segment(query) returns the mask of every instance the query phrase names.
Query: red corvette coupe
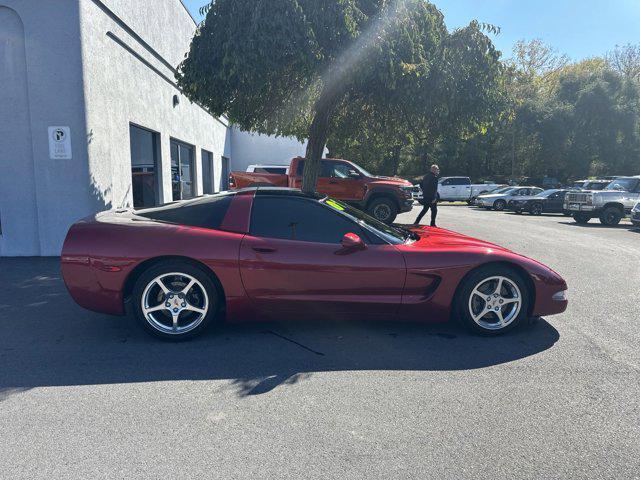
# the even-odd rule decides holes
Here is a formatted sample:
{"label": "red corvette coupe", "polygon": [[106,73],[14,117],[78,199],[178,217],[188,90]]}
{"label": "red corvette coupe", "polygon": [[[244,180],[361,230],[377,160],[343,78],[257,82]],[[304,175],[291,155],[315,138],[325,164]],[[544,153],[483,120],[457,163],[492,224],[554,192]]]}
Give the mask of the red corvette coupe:
{"label": "red corvette coupe", "polygon": [[195,336],[220,317],[236,322],[266,319],[293,319],[350,317],[414,319],[429,322],[443,322],[455,317],[475,332],[493,335],[512,329],[528,317],[561,313],[567,308],[566,282],[550,268],[499,246],[439,228],[388,226],[337,200],[306,195],[297,190],[259,187],[207,196],[148,209],[107,211],[77,222],[69,230],[62,251],[62,273],[69,292],[80,306],[99,312],[124,316],[126,303],[131,302],[136,318],[149,332],[165,339],[182,339]]}

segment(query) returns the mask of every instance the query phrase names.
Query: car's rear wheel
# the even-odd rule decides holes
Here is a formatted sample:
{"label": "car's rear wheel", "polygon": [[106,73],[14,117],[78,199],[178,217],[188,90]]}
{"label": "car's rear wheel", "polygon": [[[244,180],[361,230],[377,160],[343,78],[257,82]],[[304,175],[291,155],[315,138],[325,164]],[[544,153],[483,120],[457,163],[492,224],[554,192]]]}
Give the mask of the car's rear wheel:
{"label": "car's rear wheel", "polygon": [[526,319],[530,301],[530,292],[524,280],[520,274],[510,268],[502,266],[488,266],[475,271],[466,278],[460,287],[456,296],[457,318],[469,329],[474,332],[485,335],[498,335],[516,327]]}
{"label": "car's rear wheel", "polygon": [[216,287],[209,276],[201,269],[186,262],[170,261],[153,266],[142,274],[136,282],[133,292],[134,309],[137,320],[149,333],[166,340],[179,341],[197,336],[208,327],[217,315],[220,304],[220,296]]}
{"label": "car's rear wheel", "polygon": [[573,214],[573,218],[577,223],[582,224],[587,224],[591,218],[590,216],[584,214],[576,213],[577,214]]}
{"label": "car's rear wheel", "polygon": [[506,201],[499,199],[494,202],[493,208],[497,211],[503,211],[506,206]]}
{"label": "car's rear wheel", "polygon": [[394,201],[388,198],[381,197],[373,200],[369,205],[367,210],[369,214],[378,220],[391,225],[397,216],[398,209]]}
{"label": "car's rear wheel", "polygon": [[607,207],[602,213],[599,218],[600,222],[604,225],[609,226],[615,226],[619,224],[622,218],[623,214],[619,208],[615,207]]}

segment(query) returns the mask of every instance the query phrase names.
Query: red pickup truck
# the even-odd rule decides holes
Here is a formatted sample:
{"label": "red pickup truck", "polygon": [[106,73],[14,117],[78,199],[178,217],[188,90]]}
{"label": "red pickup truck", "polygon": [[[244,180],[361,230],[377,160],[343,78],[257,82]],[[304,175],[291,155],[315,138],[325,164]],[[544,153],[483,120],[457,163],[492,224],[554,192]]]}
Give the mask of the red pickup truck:
{"label": "red pickup truck", "polygon": [[[377,219],[386,223],[393,223],[398,213],[410,211],[413,203],[412,194],[412,183],[399,178],[374,176],[356,164],[346,160],[338,159],[323,159],[317,185],[318,192],[349,203],[373,216]],[[253,173],[243,172],[231,172],[229,180],[230,188],[235,189],[268,185],[295,188],[301,187],[305,159],[300,156],[292,159],[288,174]]]}

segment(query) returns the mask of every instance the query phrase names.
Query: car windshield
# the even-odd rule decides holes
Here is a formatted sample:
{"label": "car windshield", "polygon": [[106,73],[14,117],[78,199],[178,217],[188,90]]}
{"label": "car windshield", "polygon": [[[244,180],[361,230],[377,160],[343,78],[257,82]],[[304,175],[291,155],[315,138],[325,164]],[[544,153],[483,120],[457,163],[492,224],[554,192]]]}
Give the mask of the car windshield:
{"label": "car windshield", "polygon": [[363,176],[368,177],[373,177],[374,175],[370,173],[366,170],[360,166],[356,164],[351,162],[351,166],[352,164]]}
{"label": "car windshield", "polygon": [[536,195],[534,196],[541,198],[546,198],[552,194],[558,191],[558,189],[550,189],[539,193]]}
{"label": "car windshield", "polygon": [[349,217],[354,221],[364,228],[370,231],[391,244],[399,244],[404,243],[409,240],[415,239],[416,234],[404,229],[397,229],[375,219],[359,210],[337,200],[327,197],[319,201],[338,212]]}
{"label": "car windshield", "polygon": [[502,187],[498,188],[489,192],[489,193],[494,194],[505,193],[514,189],[513,187]]}
{"label": "car windshield", "polygon": [[638,179],[634,178],[621,178],[612,181],[604,190],[622,190],[629,191],[633,189],[638,183]]}

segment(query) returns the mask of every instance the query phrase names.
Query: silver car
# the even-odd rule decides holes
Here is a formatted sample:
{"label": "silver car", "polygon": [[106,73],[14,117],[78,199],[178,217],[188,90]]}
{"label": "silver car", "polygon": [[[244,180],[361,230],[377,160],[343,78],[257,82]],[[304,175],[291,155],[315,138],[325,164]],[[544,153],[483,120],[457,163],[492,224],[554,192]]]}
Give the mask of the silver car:
{"label": "silver car", "polygon": [[488,209],[493,209],[497,211],[501,211],[505,209],[509,201],[522,196],[533,196],[543,192],[542,188],[530,186],[517,186],[513,187],[507,187],[501,190],[488,194],[478,196],[476,200],[476,205]]}

